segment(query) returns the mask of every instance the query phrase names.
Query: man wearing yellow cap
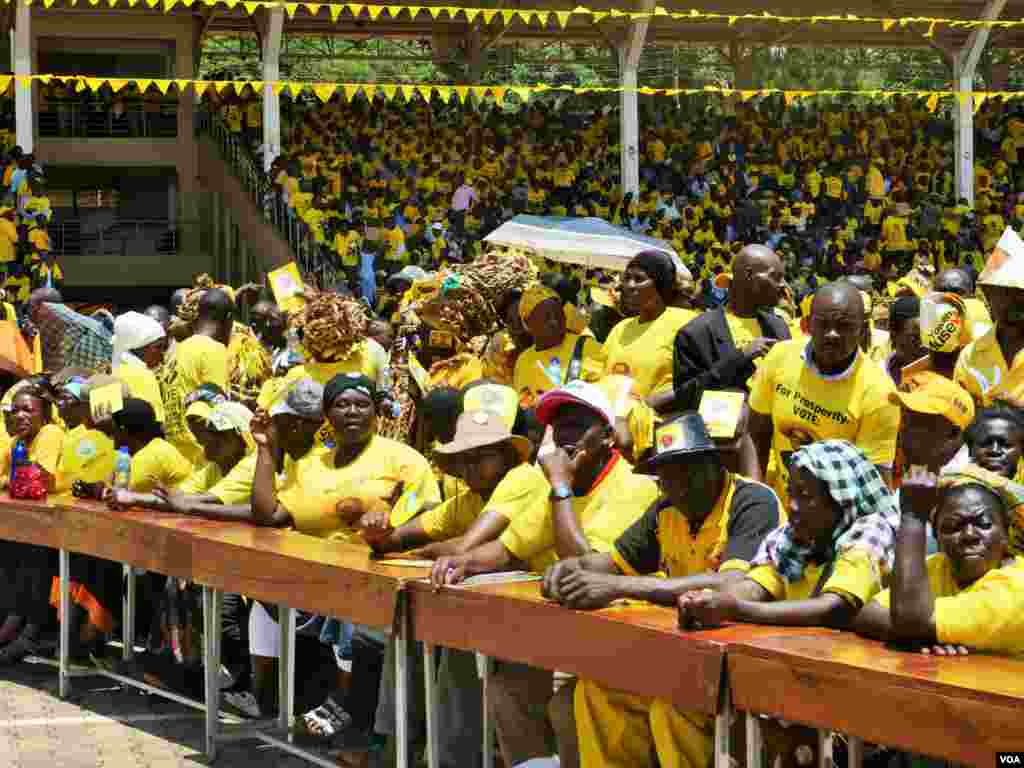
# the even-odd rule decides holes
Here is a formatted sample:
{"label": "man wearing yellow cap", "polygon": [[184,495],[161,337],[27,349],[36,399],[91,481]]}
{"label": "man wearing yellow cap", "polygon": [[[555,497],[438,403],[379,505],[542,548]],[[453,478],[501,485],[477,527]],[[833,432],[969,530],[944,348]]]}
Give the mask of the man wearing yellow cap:
{"label": "man wearing yellow cap", "polygon": [[904,470],[914,466],[925,467],[934,473],[946,467],[967,463],[968,457],[964,447],[963,432],[974,421],[975,407],[970,395],[958,384],[935,372],[923,371],[906,377],[898,390],[890,395],[890,401],[902,408],[898,442]]}
{"label": "man wearing yellow cap", "polygon": [[988,405],[1002,397],[1018,399],[1024,394],[1024,319],[1024,243],[1014,230],[1007,228],[990,257],[978,281],[990,307],[994,326],[980,338],[966,346],[959,357],[955,372],[955,380],[968,391],[978,404]]}

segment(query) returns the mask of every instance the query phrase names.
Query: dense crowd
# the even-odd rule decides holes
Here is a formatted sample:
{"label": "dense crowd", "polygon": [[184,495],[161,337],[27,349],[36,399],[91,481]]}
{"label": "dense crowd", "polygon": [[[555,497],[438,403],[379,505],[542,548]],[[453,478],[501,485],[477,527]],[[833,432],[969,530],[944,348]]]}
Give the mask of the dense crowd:
{"label": "dense crowd", "polygon": [[[617,159],[609,116],[562,117],[534,108],[513,124],[475,113],[330,104],[304,116],[274,174],[294,211],[326,245],[355,232],[362,260],[374,226],[399,228],[403,246],[370,269],[368,284],[305,285],[218,285],[205,274],[161,305],[98,319],[70,309],[52,284],[39,285],[1,328],[33,353],[27,370],[5,372],[0,480],[16,498],[91,498],[110,504],[296,531],[367,552],[433,561],[429,576],[438,587],[515,569],[542,574],[545,597],[583,611],[636,600],[671,607],[689,633],[731,622],[835,628],[926,654],[1024,653],[1024,468],[1024,244],[1004,222],[1016,218],[1016,181],[1000,163],[1021,120],[990,101],[979,112],[978,214],[952,202],[944,123],[921,106],[896,100],[888,112],[834,109],[812,116],[745,107],[707,134],[656,122],[644,134],[643,190],[635,201],[604,182]],[[70,621],[73,658],[195,693],[202,686],[199,604],[193,586],[149,572],[141,580],[139,639],[149,651],[129,664],[104,653],[121,620],[122,566],[82,555],[72,559],[72,615],[55,617],[55,551],[1,541],[0,666],[42,653],[55,620]],[[499,660],[486,692],[506,766],[707,766],[711,761],[713,724],[706,716],[559,672]],[[298,738],[320,743],[344,765],[365,765],[394,750],[394,680],[385,633],[334,617],[302,615],[298,623]],[[633,255],[622,272],[584,273],[512,249],[417,250],[416,236],[469,246],[518,200],[524,210],[559,215],[593,213],[674,242],[680,259],[656,248]],[[275,711],[277,608],[235,594],[225,599],[222,686],[230,706],[252,717]],[[482,692],[473,653],[438,648],[440,752],[443,766],[481,765]],[[770,740],[782,765],[806,764],[807,734],[787,728],[787,737]],[[874,745],[872,765],[929,764]],[[423,706],[413,697],[411,739],[421,745]]]}
{"label": "dense crowd", "polygon": [[[728,115],[718,99],[691,97],[678,106],[646,105],[640,121],[640,192],[626,197],[619,176],[619,128],[616,110],[600,105],[558,109],[547,103],[531,104],[512,118],[503,108],[470,109],[417,98],[405,103],[334,97],[328,103],[289,101],[282,128],[284,147],[269,176],[279,195],[328,260],[347,270],[354,290],[374,290],[365,277],[358,286],[355,274],[453,262],[479,249],[480,240],[513,215],[595,216],[669,242],[696,277],[726,271],[741,242],[766,242],[779,252],[790,280],[814,275],[831,279],[860,267],[881,279],[903,271],[918,257],[939,269],[966,264],[978,271],[1005,226],[1024,224],[1024,189],[1019,178],[1018,148],[1024,143],[1024,119],[1014,103],[988,99],[975,114],[975,206],[956,194],[953,164],[953,125],[949,115],[931,111],[926,101],[896,97],[881,106],[818,102],[785,106],[781,95],[739,104]],[[260,104],[252,94],[215,105],[236,134],[249,134],[252,149],[259,152]]]}

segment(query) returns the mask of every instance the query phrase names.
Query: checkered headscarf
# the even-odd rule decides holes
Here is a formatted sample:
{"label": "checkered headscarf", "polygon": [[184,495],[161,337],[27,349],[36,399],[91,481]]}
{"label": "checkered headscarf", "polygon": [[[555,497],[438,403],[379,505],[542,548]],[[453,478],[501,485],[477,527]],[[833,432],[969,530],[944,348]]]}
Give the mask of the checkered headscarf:
{"label": "checkered headscarf", "polygon": [[48,370],[58,370],[65,367],[77,367],[96,372],[105,371],[110,365],[113,348],[111,331],[98,320],[78,313],[65,305],[57,303],[44,303],[40,309],[38,327],[40,332],[44,366]]}
{"label": "checkered headscarf", "polygon": [[[801,468],[808,471],[826,485],[829,495],[842,508],[842,514],[833,531],[828,562],[849,549],[859,549],[866,552],[884,575],[891,572],[896,532],[899,526],[899,512],[896,499],[875,466],[858,447],[844,440],[825,440],[808,445],[793,454],[789,468],[791,472]],[[791,525],[787,524],[775,530],[765,538],[751,565],[771,564],[787,582],[794,583],[802,577],[812,550],[793,541]]]}

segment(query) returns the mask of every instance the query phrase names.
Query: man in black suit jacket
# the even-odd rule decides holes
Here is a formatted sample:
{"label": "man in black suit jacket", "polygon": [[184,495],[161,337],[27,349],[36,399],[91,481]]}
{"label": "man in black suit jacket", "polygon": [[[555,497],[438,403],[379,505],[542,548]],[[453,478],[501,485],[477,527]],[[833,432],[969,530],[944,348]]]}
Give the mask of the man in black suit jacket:
{"label": "man in black suit jacket", "polygon": [[[770,248],[760,245],[748,245],[734,258],[732,280],[726,305],[703,313],[681,328],[675,339],[673,380],[675,393],[674,410],[696,410],[704,390],[746,390],[748,380],[754,372],[754,361],[768,352],[776,341],[790,339],[790,334],[785,320],[772,311],[779,299],[784,275],[781,259]],[[762,334],[738,350],[728,326],[727,313],[740,318],[757,318]]]}

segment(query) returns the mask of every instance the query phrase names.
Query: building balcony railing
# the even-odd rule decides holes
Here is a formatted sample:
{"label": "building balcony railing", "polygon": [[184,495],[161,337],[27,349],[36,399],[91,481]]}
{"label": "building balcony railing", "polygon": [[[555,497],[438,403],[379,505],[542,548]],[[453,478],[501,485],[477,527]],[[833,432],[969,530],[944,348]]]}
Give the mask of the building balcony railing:
{"label": "building balcony railing", "polygon": [[98,225],[75,219],[67,219],[57,222],[51,222],[48,227],[52,251],[58,255],[86,256],[93,255],[118,255],[122,256],[151,254],[170,255],[176,254],[178,249],[178,231],[168,220],[139,220],[119,219],[110,224]]}
{"label": "building balcony railing", "polygon": [[38,135],[43,138],[123,138],[127,139],[154,138],[176,138],[178,133],[177,103],[165,103],[150,105],[140,103],[127,105],[124,110],[115,112],[109,104],[88,105],[73,101],[48,100],[38,114]]}

